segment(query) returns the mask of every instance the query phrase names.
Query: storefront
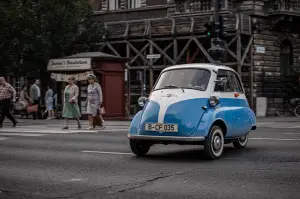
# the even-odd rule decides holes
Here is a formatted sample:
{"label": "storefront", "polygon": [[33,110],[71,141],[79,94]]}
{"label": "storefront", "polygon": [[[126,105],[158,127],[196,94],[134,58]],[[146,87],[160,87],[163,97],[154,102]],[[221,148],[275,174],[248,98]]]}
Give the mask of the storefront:
{"label": "storefront", "polygon": [[88,83],[86,79],[87,74],[92,74],[96,75],[98,81],[102,88],[103,96],[103,105],[106,110],[105,118],[125,118],[125,85],[124,81],[125,73],[125,63],[128,59],[99,52],[90,52],[86,53],[81,53],[59,59],[55,59],[49,60],[47,71],[51,72],[51,77],[56,83],[58,98],[57,100],[61,105],[64,89],[67,84],[67,80],[70,75],[75,76],[77,85],[78,85],[80,91],[79,98],[79,104],[83,118],[85,118],[86,112],[85,104],[87,96],[87,91]]}

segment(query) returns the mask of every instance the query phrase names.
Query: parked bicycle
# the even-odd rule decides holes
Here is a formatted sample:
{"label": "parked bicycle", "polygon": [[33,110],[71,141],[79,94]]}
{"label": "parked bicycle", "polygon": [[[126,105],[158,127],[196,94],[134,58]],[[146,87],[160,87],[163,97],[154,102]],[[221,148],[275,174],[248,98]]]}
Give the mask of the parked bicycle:
{"label": "parked bicycle", "polygon": [[283,117],[287,116],[290,113],[296,116],[296,117],[300,117],[300,98],[296,98],[289,100],[285,100],[282,105],[279,108],[278,107],[276,112],[278,116]]}

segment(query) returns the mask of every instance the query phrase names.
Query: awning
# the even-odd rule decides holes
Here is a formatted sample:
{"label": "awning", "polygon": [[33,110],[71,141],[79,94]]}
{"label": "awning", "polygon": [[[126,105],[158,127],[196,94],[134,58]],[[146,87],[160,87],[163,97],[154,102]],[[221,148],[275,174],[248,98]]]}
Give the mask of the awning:
{"label": "awning", "polygon": [[59,82],[67,82],[69,77],[72,76],[76,77],[75,78],[75,81],[82,81],[87,80],[87,75],[90,74],[94,74],[94,72],[92,71],[85,71],[87,72],[67,74],[63,73],[51,73],[51,79],[53,79]]}

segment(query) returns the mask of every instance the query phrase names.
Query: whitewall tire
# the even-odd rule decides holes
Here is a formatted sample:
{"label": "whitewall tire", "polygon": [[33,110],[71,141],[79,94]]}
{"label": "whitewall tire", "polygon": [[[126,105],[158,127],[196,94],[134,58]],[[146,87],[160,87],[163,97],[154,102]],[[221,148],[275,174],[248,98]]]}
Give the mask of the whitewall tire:
{"label": "whitewall tire", "polygon": [[240,149],[246,147],[246,146],[248,142],[248,140],[249,134],[248,134],[244,136],[237,139],[238,140],[233,141],[233,144],[235,148]]}
{"label": "whitewall tire", "polygon": [[204,153],[205,157],[211,160],[217,159],[218,158],[223,154],[224,146],[224,137],[223,130],[218,126],[212,126],[210,130],[209,134],[206,139],[204,143]]}

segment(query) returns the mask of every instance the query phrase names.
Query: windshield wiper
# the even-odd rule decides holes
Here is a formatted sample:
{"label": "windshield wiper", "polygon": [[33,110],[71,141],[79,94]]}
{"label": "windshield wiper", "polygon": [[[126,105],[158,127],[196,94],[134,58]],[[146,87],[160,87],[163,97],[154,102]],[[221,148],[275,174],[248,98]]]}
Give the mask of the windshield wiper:
{"label": "windshield wiper", "polygon": [[164,88],[178,88],[182,90],[184,92],[185,92],[184,89],[176,85],[171,84],[169,85],[165,85]]}

